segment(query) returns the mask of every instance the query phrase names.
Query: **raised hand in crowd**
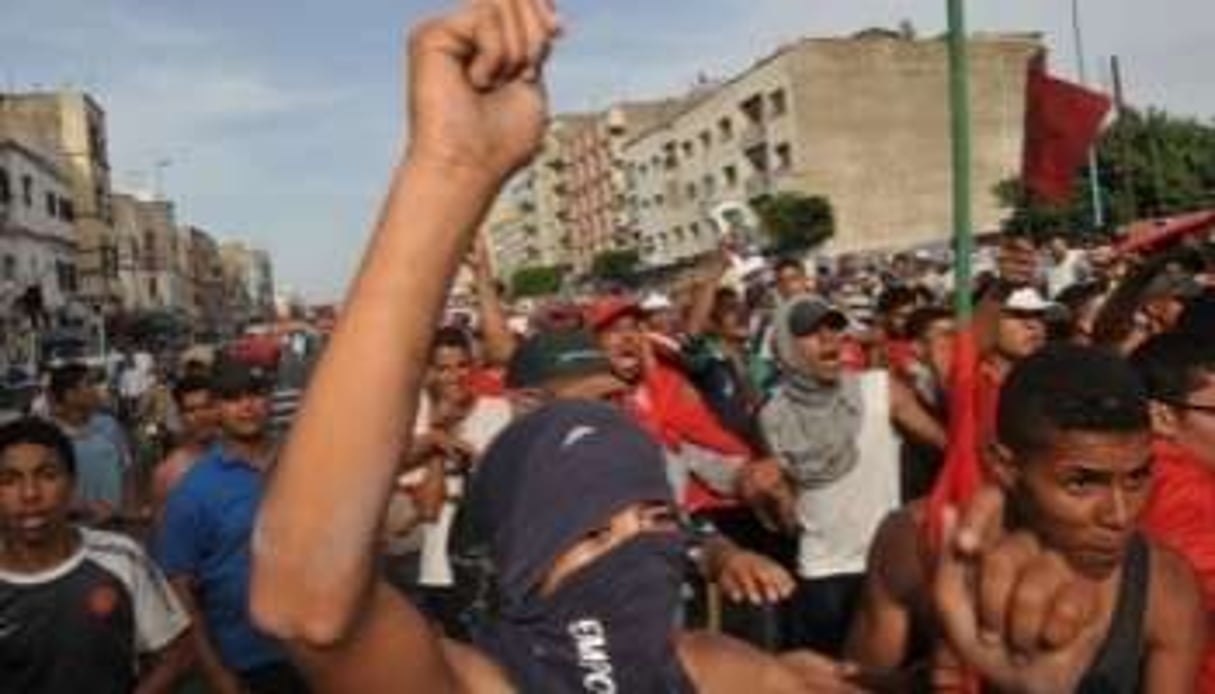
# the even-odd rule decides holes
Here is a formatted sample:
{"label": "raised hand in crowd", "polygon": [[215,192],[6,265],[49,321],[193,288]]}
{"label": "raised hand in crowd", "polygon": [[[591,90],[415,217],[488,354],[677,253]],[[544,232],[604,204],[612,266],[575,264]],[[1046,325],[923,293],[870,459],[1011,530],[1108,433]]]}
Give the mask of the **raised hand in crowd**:
{"label": "raised hand in crowd", "polygon": [[[1003,493],[991,486],[982,491],[960,517],[951,511],[946,523],[946,536],[936,569],[933,594],[940,622],[950,648],[977,674],[1000,691],[1034,693],[1073,691],[1092,661],[1108,625],[1100,622],[1096,585],[1072,571],[1060,555],[1043,548],[1029,532],[1005,533]],[[958,681],[958,673],[937,673],[938,680]]]}

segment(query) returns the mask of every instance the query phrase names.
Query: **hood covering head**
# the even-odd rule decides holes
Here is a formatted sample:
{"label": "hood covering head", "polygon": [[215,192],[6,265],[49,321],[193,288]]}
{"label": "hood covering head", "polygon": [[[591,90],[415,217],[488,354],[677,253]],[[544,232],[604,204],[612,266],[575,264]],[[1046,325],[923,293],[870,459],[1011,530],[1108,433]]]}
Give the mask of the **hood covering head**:
{"label": "hood covering head", "polygon": [[798,339],[811,334],[821,326],[844,328],[847,318],[818,297],[801,295],[788,300],[778,308],[774,321],[774,349],[781,372],[780,386],[761,411],[761,426],[773,452],[783,460],[794,479],[801,488],[817,488],[831,484],[850,472],[857,464],[859,456],[858,441],[865,413],[859,381],[855,376],[845,373],[838,382],[826,383],[815,378],[798,345]]}
{"label": "hood covering head", "polygon": [[663,455],[658,445],[620,411],[591,401],[557,401],[519,420],[500,435],[483,458],[474,477],[468,499],[472,532],[488,544],[497,575],[497,614],[474,630],[476,642],[510,674],[518,691],[564,694],[607,691],[679,694],[692,691],[671,640],[682,575],[682,544],[676,532],[643,531],[564,577],[551,592],[541,591],[542,580],[560,555],[627,506],[640,502],[671,502]]}
{"label": "hood covering head", "polygon": [[557,401],[522,418],[503,431],[483,456],[469,490],[468,501],[472,533],[489,547],[498,579],[499,598],[504,609],[522,606],[537,590],[545,574],[562,553],[625,507],[638,502],[657,501],[673,502],[665,471],[665,461],[659,445],[617,408],[590,401]]}

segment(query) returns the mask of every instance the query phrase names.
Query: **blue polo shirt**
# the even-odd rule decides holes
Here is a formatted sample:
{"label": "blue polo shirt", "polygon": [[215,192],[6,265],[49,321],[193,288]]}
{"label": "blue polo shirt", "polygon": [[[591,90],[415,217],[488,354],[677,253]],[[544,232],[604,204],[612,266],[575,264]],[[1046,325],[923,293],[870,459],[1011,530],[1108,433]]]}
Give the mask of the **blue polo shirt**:
{"label": "blue polo shirt", "polygon": [[188,575],[195,583],[199,605],[211,637],[225,665],[234,671],[243,672],[286,660],[286,655],[277,643],[254,628],[248,609],[251,568],[250,541],[265,485],[264,473],[245,462],[231,457],[217,444],[192,468],[169,496],[156,542],[156,555],[169,578]]}

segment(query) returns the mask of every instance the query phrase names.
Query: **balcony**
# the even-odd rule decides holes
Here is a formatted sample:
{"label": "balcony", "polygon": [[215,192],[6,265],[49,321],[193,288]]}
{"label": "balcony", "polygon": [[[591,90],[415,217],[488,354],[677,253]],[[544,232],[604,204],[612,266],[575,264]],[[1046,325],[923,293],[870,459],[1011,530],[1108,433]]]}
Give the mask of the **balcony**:
{"label": "balcony", "polygon": [[738,132],[738,143],[741,149],[746,150],[762,147],[766,148],[768,140],[767,130],[762,124],[748,121],[744,127]]}

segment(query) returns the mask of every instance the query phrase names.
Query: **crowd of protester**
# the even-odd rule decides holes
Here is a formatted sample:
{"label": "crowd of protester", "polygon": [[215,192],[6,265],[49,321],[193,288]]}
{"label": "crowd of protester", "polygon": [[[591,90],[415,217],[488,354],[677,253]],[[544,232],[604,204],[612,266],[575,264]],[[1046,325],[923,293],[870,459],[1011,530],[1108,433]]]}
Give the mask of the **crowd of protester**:
{"label": "crowd of protester", "polygon": [[[558,25],[549,3],[501,0],[475,4],[418,29],[411,44],[411,140],[363,268],[307,391],[277,386],[273,374],[229,356],[185,361],[173,376],[134,362],[107,397],[88,367],[62,364],[49,374],[44,404],[0,428],[0,692],[742,692],[972,691],[1215,692],[1215,650],[1205,647],[1215,588],[1215,252],[1201,240],[1151,255],[1120,255],[1109,244],[1063,232],[1043,242],[1005,233],[978,252],[973,286],[955,287],[948,257],[910,252],[832,262],[802,255],[744,262],[726,245],[676,286],[602,289],[521,309],[499,293],[481,244],[466,248],[501,181],[534,152],[544,121],[538,73]],[[443,311],[452,273],[467,262],[477,289],[476,319]],[[969,473],[978,482],[964,500],[941,493]],[[974,314],[960,323],[953,305],[958,290],[973,296]]]}

